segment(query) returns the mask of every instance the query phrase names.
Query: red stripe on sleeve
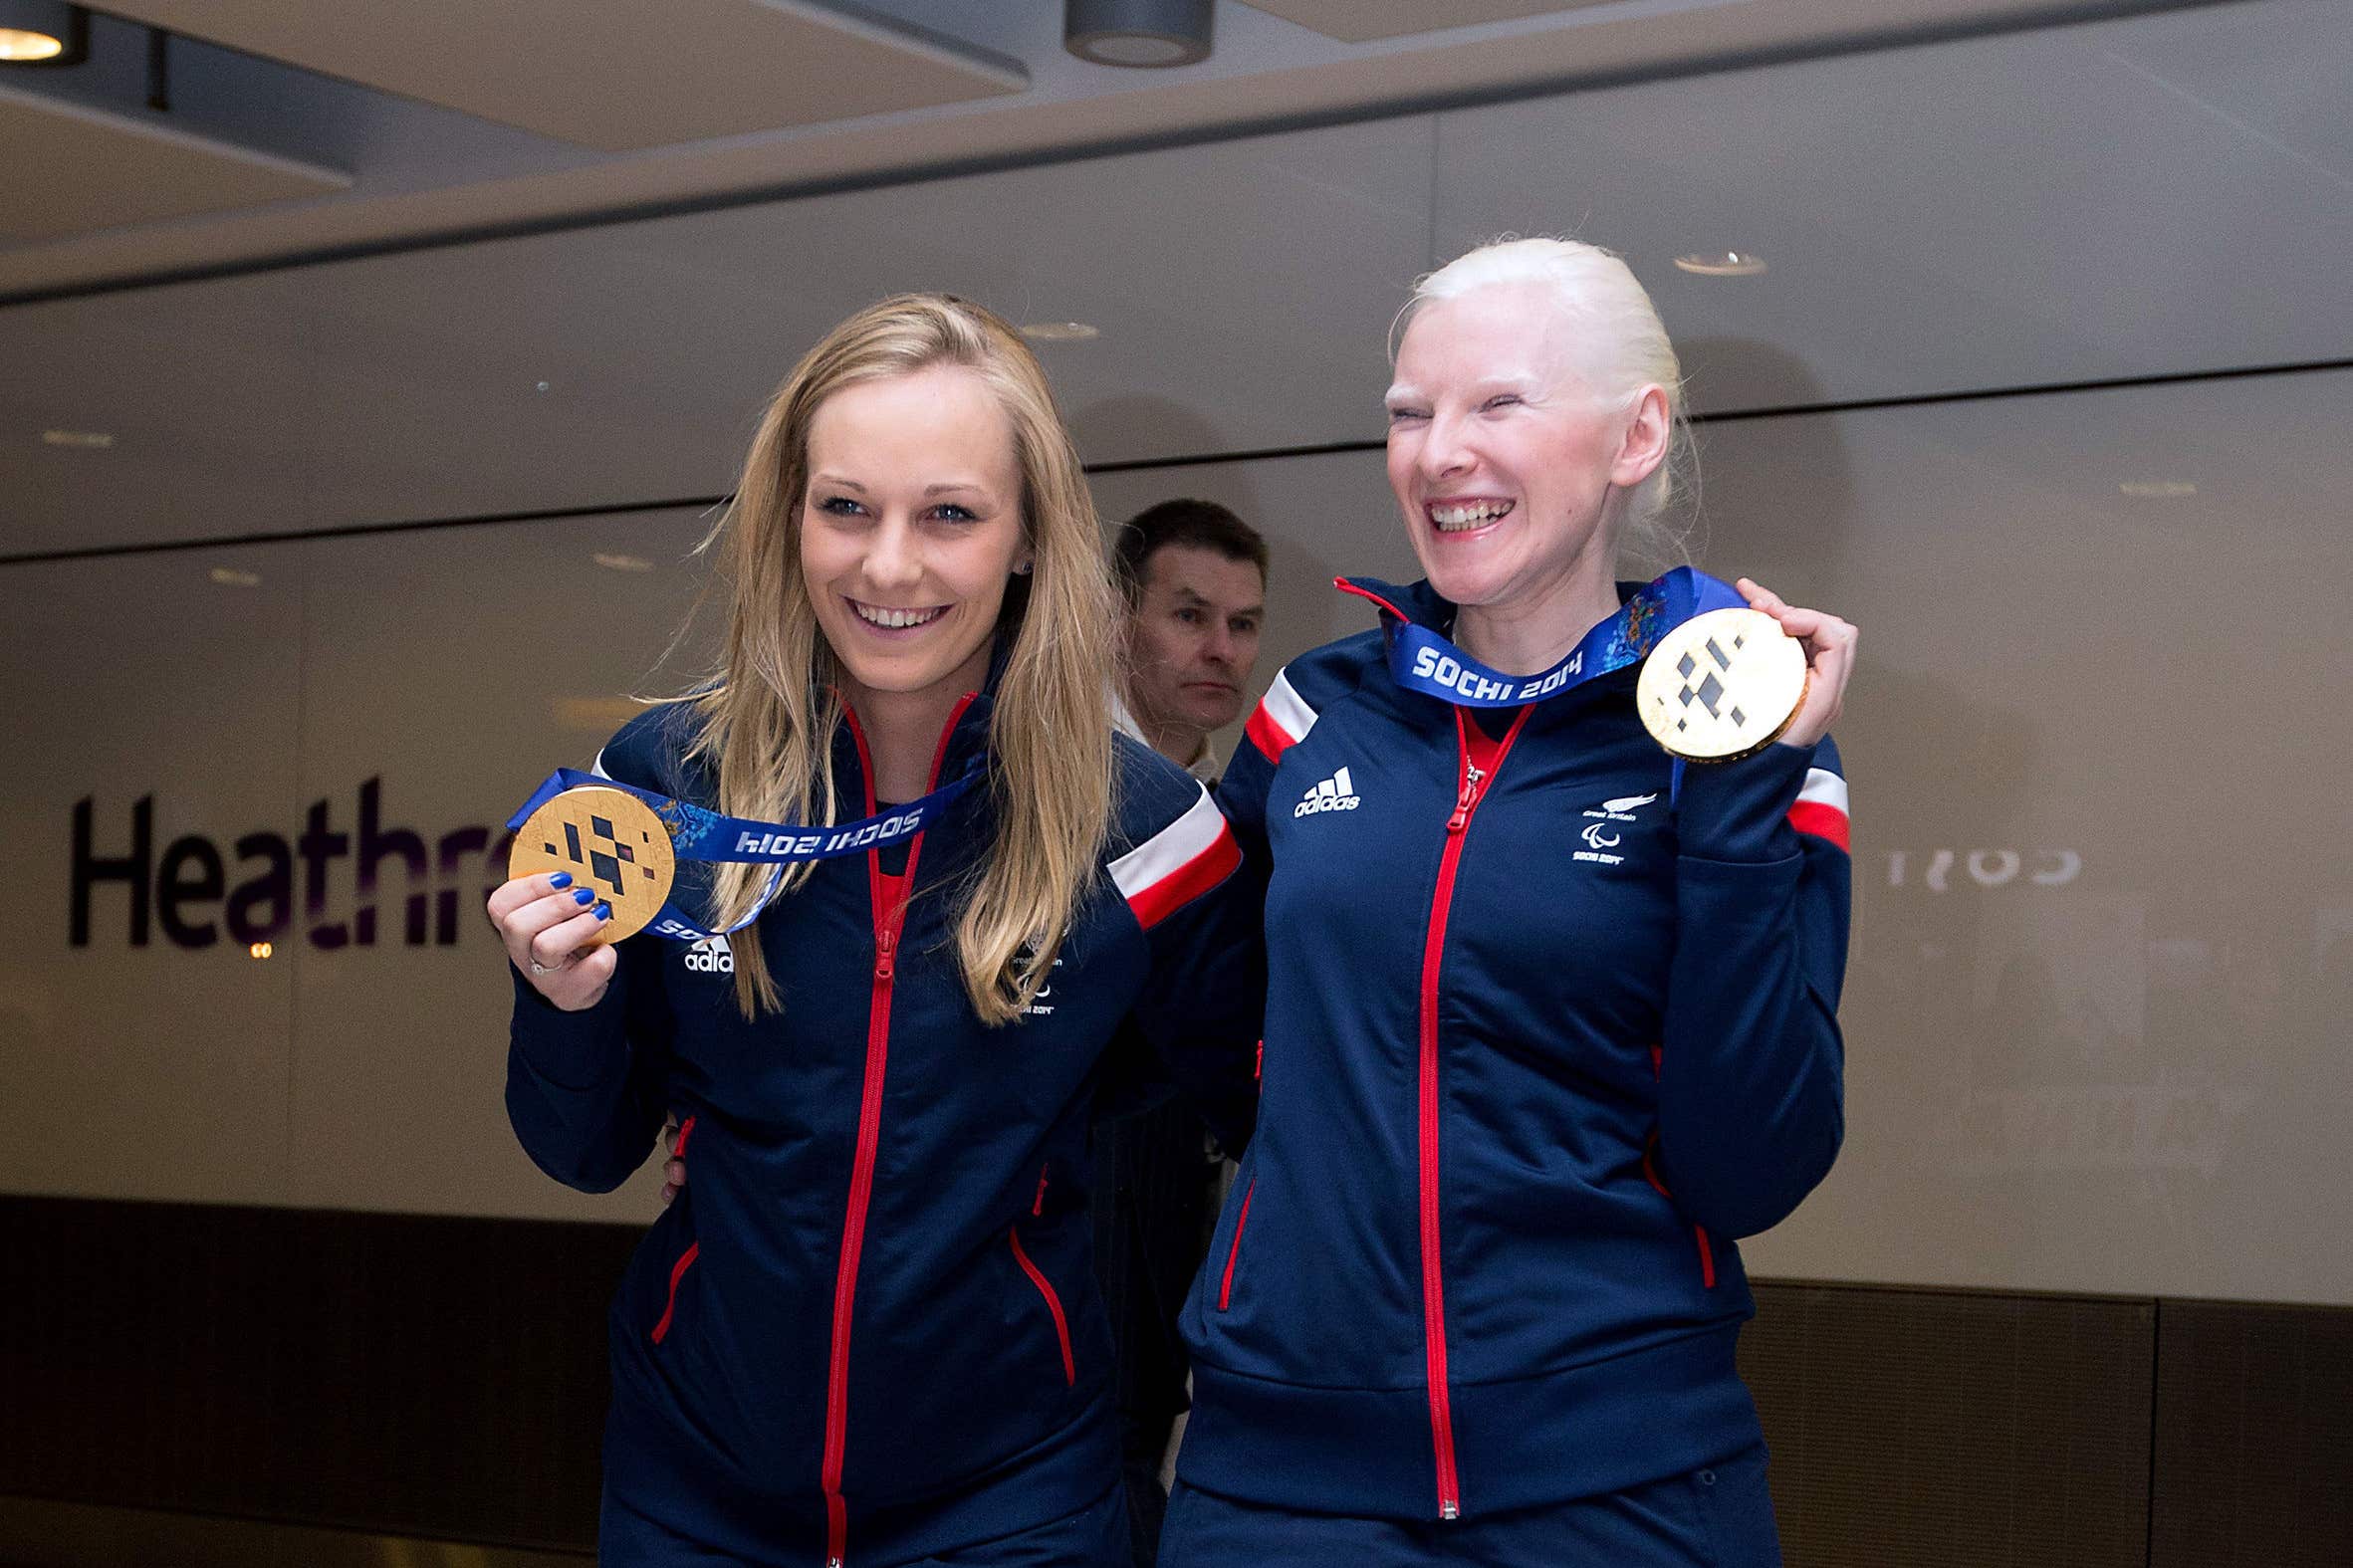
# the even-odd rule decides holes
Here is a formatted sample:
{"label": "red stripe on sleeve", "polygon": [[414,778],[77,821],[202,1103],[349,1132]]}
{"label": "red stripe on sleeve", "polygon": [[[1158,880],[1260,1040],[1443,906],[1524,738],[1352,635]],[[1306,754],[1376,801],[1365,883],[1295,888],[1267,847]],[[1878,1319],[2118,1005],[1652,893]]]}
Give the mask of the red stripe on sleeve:
{"label": "red stripe on sleeve", "polygon": [[1848,815],[1834,806],[1818,802],[1799,800],[1788,812],[1788,821],[1797,831],[1813,835],[1832,843],[1842,850],[1850,852]]}
{"label": "red stripe on sleeve", "polygon": [[1263,701],[1254,711],[1246,726],[1246,738],[1271,762],[1280,762],[1282,756],[1294,742],[1270,715]]}
{"label": "red stripe on sleeve", "polygon": [[1218,884],[1241,865],[1242,853],[1229,825],[1222,824],[1214,842],[1179,868],[1129,898],[1128,902],[1140,925],[1148,930]]}

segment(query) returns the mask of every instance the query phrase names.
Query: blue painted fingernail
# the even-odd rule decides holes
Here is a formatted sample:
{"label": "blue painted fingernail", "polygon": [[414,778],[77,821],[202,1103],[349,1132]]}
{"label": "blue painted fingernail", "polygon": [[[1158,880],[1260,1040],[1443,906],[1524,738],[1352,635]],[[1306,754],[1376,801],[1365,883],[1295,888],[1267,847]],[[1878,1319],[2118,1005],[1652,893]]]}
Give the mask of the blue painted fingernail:
{"label": "blue painted fingernail", "polygon": [[551,877],[551,887],[560,890],[571,885],[573,879],[569,873],[560,872]]}
{"label": "blue painted fingernail", "polygon": [[585,888],[576,889],[573,896],[578,904],[585,905],[594,902],[596,896],[592,890]]}
{"label": "blue painted fingernail", "polygon": [[608,904],[599,903],[594,912],[598,920],[602,921],[611,919],[611,910]]}

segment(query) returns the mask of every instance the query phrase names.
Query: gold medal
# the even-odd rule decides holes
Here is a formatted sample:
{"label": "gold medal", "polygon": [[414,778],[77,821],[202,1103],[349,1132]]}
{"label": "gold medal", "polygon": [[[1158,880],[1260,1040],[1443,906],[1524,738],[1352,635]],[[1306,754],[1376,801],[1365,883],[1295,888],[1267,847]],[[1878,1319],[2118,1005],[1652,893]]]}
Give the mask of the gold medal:
{"label": "gold medal", "polygon": [[633,793],[609,786],[585,785],[560,792],[541,805],[515,833],[509,867],[510,878],[546,872],[570,872],[579,887],[594,891],[612,913],[589,940],[593,943],[617,942],[643,929],[663,907],[672,886],[676,862],[669,832],[652,807]]}
{"label": "gold medal", "polygon": [[1802,703],[1810,674],[1802,644],[1784,633],[1772,615],[1735,606],[1699,614],[1668,631],[1645,659],[1636,685],[1637,709],[1648,732],[1671,754],[1691,761],[1722,762],[1749,756],[1777,740]]}

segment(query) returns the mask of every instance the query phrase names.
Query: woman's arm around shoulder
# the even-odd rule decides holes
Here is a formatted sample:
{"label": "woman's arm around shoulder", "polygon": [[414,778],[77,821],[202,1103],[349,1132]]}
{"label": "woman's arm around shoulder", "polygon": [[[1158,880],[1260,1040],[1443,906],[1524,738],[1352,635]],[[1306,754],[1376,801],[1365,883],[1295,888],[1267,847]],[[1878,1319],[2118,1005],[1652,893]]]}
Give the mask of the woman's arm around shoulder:
{"label": "woman's arm around shoulder", "polygon": [[1123,736],[1117,742],[1121,809],[1107,873],[1148,947],[1150,968],[1128,1019],[1178,1086],[1197,1104],[1226,1149],[1237,1154],[1248,1141],[1256,1110],[1255,1064],[1264,1007],[1263,883],[1244,872],[1244,857],[1233,827],[1199,782]]}

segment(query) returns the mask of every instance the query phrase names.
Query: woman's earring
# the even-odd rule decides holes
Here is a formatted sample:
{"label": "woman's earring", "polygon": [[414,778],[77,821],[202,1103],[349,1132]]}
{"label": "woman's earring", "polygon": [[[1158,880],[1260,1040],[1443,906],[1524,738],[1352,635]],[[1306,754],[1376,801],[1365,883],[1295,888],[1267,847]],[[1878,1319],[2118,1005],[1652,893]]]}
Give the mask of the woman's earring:
{"label": "woman's earring", "polygon": [[1031,573],[1034,562],[1030,560],[1023,560],[1013,566],[1013,574],[1018,575],[1027,575]]}

